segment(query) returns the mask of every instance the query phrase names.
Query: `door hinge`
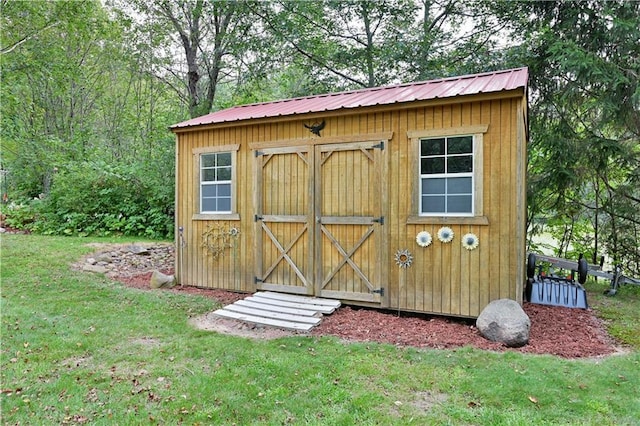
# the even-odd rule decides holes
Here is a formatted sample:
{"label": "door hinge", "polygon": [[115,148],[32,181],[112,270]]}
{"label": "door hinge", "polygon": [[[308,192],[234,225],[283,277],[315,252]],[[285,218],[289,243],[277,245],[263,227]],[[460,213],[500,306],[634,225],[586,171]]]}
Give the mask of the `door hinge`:
{"label": "door hinge", "polygon": [[260,157],[258,156],[264,155],[264,153],[260,151],[256,150],[255,153],[255,157]]}
{"label": "door hinge", "polygon": [[254,222],[261,221],[263,218],[263,216],[257,215],[258,214],[254,215]]}
{"label": "door hinge", "polygon": [[384,296],[384,288],[382,287],[376,290],[372,290],[371,293],[380,294],[382,296]]}
{"label": "door hinge", "polygon": [[372,146],[371,148],[373,149],[377,149],[384,150],[385,145],[384,141],[381,141],[377,144]]}
{"label": "door hinge", "polygon": [[382,225],[384,225],[384,216],[381,216],[381,217],[373,219],[372,221],[376,223],[378,223]]}
{"label": "door hinge", "polygon": [[256,276],[254,276],[254,284],[262,283],[265,281],[261,279]]}

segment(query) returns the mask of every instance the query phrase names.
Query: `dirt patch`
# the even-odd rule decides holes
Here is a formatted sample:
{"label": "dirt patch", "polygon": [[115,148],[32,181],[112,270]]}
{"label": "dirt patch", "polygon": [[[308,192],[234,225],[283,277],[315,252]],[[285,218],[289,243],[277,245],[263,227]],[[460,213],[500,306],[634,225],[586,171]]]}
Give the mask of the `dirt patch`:
{"label": "dirt patch", "polygon": [[[344,306],[331,315],[325,317],[320,325],[313,329],[310,334],[316,336],[331,335],[349,341],[389,343],[394,345],[433,348],[454,348],[468,346],[495,351],[511,351],[536,354],[550,354],[566,358],[585,358],[606,356],[620,351],[608,334],[603,324],[590,309],[585,310],[546,306],[525,303],[523,308],[531,320],[530,343],[522,348],[507,348],[501,344],[488,341],[480,335],[473,320],[469,320],[419,314],[403,313],[349,306]],[[104,252],[109,252],[108,256],[91,255],[82,260],[100,258],[107,261],[109,256],[114,259],[109,265],[108,276],[131,287],[148,290],[151,271],[156,269],[168,274],[173,274],[173,252],[170,246],[152,245],[145,248],[152,253],[145,259],[155,259],[152,265],[144,263],[145,271],[140,270],[142,262],[129,254],[131,245],[121,246],[98,247]],[[209,313],[190,320],[191,324],[200,329],[258,339],[268,339],[303,334],[271,327],[259,326],[215,317]],[[244,298],[247,294],[185,286],[177,286],[171,289],[154,291],[170,291],[209,297],[225,305]]]}
{"label": "dirt patch", "polygon": [[416,392],[416,398],[411,404],[416,408],[421,411],[428,411],[437,405],[441,405],[447,402],[449,395],[444,393],[435,392],[427,391],[422,392]]}
{"label": "dirt patch", "polygon": [[204,315],[190,319],[189,323],[198,329],[210,331],[214,331],[218,333],[243,337],[261,340],[266,340],[297,335],[308,335],[308,334],[272,327],[246,323],[229,319],[221,318],[209,313]]}

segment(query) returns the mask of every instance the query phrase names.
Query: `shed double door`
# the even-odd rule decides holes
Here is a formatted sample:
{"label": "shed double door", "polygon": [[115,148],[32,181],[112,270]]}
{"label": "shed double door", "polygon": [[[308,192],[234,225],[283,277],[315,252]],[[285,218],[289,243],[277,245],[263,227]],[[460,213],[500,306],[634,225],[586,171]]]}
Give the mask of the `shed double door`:
{"label": "shed double door", "polygon": [[384,144],[371,142],[260,149],[256,153],[256,287],[262,289],[386,305],[383,282],[385,278],[383,244],[385,185],[383,184],[385,171]]}

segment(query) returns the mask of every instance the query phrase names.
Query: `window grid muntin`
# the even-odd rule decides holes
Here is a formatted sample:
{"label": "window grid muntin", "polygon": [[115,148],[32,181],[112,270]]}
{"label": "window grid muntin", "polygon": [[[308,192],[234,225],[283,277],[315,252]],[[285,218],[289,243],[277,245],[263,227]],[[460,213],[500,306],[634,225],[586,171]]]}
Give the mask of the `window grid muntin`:
{"label": "window grid muntin", "polygon": [[[204,153],[200,155],[200,213],[205,214],[209,213],[218,214],[232,213],[232,196],[233,156],[231,152],[216,152],[214,153]],[[214,189],[214,194],[209,193]]]}
{"label": "window grid muntin", "polygon": [[[423,138],[419,140],[419,159],[418,163],[420,179],[419,216],[473,216],[475,213],[475,187],[474,164],[475,159],[474,144],[474,135],[457,135],[450,137],[445,137]],[[469,157],[470,171],[464,172],[449,172],[449,158]],[[449,192],[449,181],[458,178],[470,178],[470,192],[461,193],[453,192]],[[444,172],[438,173],[424,173],[423,166],[431,159],[442,159],[444,163]],[[444,193],[433,193],[429,194],[425,192],[425,184],[427,180],[444,179]],[[465,139],[467,139],[468,148],[470,152],[460,152],[452,154],[449,153],[449,140],[459,143]],[[460,197],[466,197],[468,201],[464,202],[469,206],[468,210],[456,212],[450,210],[450,201],[455,201],[460,199]],[[428,141],[432,141],[441,144],[444,152],[432,153],[423,156],[423,147],[429,148]],[[435,200],[444,205],[442,211],[425,211],[425,207],[432,206]],[[432,199],[430,204],[429,198]]]}

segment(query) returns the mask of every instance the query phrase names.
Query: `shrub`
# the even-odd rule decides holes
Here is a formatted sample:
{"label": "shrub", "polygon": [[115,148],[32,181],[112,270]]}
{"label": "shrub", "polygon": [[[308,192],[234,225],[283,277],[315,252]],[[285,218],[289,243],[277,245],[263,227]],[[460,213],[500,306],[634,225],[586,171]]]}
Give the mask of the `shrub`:
{"label": "shrub", "polygon": [[110,165],[103,162],[83,162],[61,167],[54,177],[49,195],[42,201],[39,211],[35,215],[34,231],[47,234],[68,235],[115,235],[142,236],[150,238],[171,238],[173,233],[173,197],[166,194],[173,194],[173,179],[169,180],[171,188],[161,194],[156,193],[158,186],[167,182],[153,182],[153,174],[149,174],[142,166]]}
{"label": "shrub", "polygon": [[38,199],[32,201],[28,200],[24,200],[16,202],[12,202],[2,208],[1,215],[4,216],[4,226],[15,229],[26,230],[30,231],[33,230],[37,215],[37,210],[40,200]]}

